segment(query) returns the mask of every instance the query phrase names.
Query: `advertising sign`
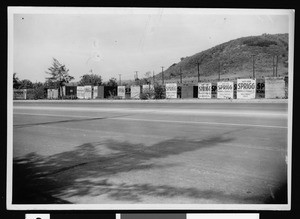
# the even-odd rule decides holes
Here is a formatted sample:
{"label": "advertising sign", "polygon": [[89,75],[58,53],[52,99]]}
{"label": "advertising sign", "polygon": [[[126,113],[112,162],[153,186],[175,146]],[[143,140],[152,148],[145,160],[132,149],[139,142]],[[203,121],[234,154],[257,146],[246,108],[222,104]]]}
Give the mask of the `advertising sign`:
{"label": "advertising sign", "polygon": [[265,77],[265,98],[285,98],[285,82],[284,77]]}
{"label": "advertising sign", "polygon": [[177,83],[167,83],[166,86],[166,98],[171,98],[169,99],[177,98]]}
{"label": "advertising sign", "polygon": [[93,99],[96,99],[98,96],[98,86],[93,86]]}
{"label": "advertising sign", "polygon": [[52,99],[52,90],[51,89],[47,89],[47,99]]}
{"label": "advertising sign", "polygon": [[211,98],[212,90],[212,84],[210,83],[198,83],[198,98],[203,99],[208,99],[206,98],[210,99]]}
{"label": "advertising sign", "polygon": [[125,99],[125,86],[118,86],[117,95],[118,96],[122,98],[123,99]]}
{"label": "advertising sign", "polygon": [[[131,86],[131,98],[135,99],[139,99],[140,98],[141,88],[140,86]],[[125,90],[124,91],[125,93]]]}
{"label": "advertising sign", "polygon": [[88,85],[84,86],[84,95],[85,99],[91,99],[92,97],[92,86],[91,85]]}
{"label": "advertising sign", "polygon": [[256,98],[264,98],[265,96],[265,80],[263,79],[256,79]]}
{"label": "advertising sign", "polygon": [[149,84],[147,85],[143,85],[142,88],[142,92],[144,93],[151,92],[149,91],[153,92],[154,90],[154,86]]}
{"label": "advertising sign", "polygon": [[256,95],[256,80],[254,79],[237,79],[237,99],[255,99]]}
{"label": "advertising sign", "polygon": [[77,86],[77,98],[80,99],[84,99],[85,97],[85,91],[84,86]]}
{"label": "advertising sign", "polygon": [[222,82],[217,82],[217,98],[224,99],[233,99],[233,91],[234,87],[233,82],[228,81],[224,81]]}
{"label": "advertising sign", "polygon": [[58,99],[58,89],[52,89],[52,98],[54,99]]}

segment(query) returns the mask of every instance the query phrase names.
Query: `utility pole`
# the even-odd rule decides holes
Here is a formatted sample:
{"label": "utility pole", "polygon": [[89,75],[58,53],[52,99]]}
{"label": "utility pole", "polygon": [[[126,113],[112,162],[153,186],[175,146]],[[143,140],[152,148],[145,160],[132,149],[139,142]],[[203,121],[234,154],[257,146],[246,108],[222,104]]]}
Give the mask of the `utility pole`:
{"label": "utility pole", "polygon": [[161,69],[162,67],[162,83],[164,86],[164,70],[163,72],[164,67],[162,65]]}
{"label": "utility pole", "polygon": [[255,77],[255,63],[254,56],[256,55],[252,55],[252,59],[253,69],[253,80]]}
{"label": "utility pole", "polygon": [[182,75],[181,66],[180,69],[180,82],[182,85]]}
{"label": "utility pole", "polygon": [[121,74],[119,74],[119,81],[121,87]]}
{"label": "utility pole", "polygon": [[276,55],[276,76],[277,78],[278,68],[278,55]]}
{"label": "utility pole", "polygon": [[155,75],[153,70],[153,86],[155,82]]}
{"label": "utility pole", "polygon": [[199,62],[197,62],[197,66],[198,74],[198,84],[200,81],[200,77],[199,66]]}
{"label": "utility pole", "polygon": [[272,64],[273,74],[273,78],[275,75],[275,58],[274,54],[272,58],[273,60]]}
{"label": "utility pole", "polygon": [[219,61],[219,72],[218,79],[220,82],[220,78],[221,68],[221,63]]}
{"label": "utility pole", "polygon": [[138,79],[138,71],[135,71],[135,79]]}

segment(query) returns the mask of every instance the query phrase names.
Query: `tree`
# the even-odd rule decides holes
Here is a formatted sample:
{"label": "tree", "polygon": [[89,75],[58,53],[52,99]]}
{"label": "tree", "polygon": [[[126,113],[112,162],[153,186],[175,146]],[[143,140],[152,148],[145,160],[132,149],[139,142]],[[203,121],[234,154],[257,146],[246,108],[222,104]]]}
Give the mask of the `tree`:
{"label": "tree", "polygon": [[13,73],[13,88],[15,89],[19,89],[19,88],[21,84],[19,78],[15,75],[18,73]]}
{"label": "tree", "polygon": [[87,85],[91,85],[98,86],[102,84],[102,80],[101,76],[99,76],[95,74],[86,74],[82,76],[81,77],[81,81],[80,79],[79,84],[82,86]]}
{"label": "tree", "polygon": [[69,83],[70,81],[74,79],[74,77],[70,76],[68,72],[70,71],[64,66],[66,65],[61,64],[57,59],[53,58],[53,63],[51,67],[49,69],[48,67],[48,72],[45,72],[50,75],[50,77],[46,77],[47,81],[56,83],[59,89],[59,95],[61,98],[62,94],[62,87],[65,83]]}
{"label": "tree", "polygon": [[24,79],[25,80],[21,80],[20,83],[19,89],[32,89],[33,88],[33,84],[30,80]]}
{"label": "tree", "polygon": [[109,80],[106,84],[106,86],[109,86],[114,87],[118,86],[117,79],[113,77],[110,79]]}

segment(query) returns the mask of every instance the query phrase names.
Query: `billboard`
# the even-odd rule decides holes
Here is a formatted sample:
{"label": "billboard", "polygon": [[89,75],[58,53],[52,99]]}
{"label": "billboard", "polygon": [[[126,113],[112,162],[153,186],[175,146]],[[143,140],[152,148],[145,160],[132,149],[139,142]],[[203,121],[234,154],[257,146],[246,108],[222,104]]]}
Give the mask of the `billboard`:
{"label": "billboard", "polygon": [[224,99],[233,99],[233,94],[234,86],[233,82],[227,81],[223,81],[221,82],[217,82],[217,98]]}
{"label": "billboard", "polygon": [[265,96],[265,80],[263,79],[256,79],[256,98],[264,98]]}
{"label": "billboard", "polygon": [[93,86],[93,99],[96,99],[98,96],[98,86]]}
{"label": "billboard", "polygon": [[210,83],[198,83],[198,98],[203,99],[208,99],[206,98],[210,99],[211,98],[212,90],[212,84]]}
{"label": "billboard", "polygon": [[85,97],[85,91],[84,86],[77,86],[77,98],[80,99],[84,99]]}
{"label": "billboard", "polygon": [[167,83],[166,86],[166,98],[171,98],[169,99],[177,98],[177,83]]}
{"label": "billboard", "polygon": [[88,85],[84,86],[84,95],[85,99],[91,99],[92,97],[92,86],[91,85]]}
{"label": "billboard", "polygon": [[[140,86],[131,86],[131,98],[135,99],[139,99],[140,98],[141,88]],[[125,90],[124,91],[125,93]]]}
{"label": "billboard", "polygon": [[285,98],[285,82],[284,77],[265,77],[265,98]]}
{"label": "billboard", "polygon": [[123,99],[125,99],[125,86],[118,86],[117,95],[118,96],[122,98]]}
{"label": "billboard", "polygon": [[149,91],[154,92],[154,86],[149,84],[147,85],[143,85],[142,88],[142,92],[144,93],[151,92]]}
{"label": "billboard", "polygon": [[256,79],[237,79],[237,99],[255,99],[256,95]]}

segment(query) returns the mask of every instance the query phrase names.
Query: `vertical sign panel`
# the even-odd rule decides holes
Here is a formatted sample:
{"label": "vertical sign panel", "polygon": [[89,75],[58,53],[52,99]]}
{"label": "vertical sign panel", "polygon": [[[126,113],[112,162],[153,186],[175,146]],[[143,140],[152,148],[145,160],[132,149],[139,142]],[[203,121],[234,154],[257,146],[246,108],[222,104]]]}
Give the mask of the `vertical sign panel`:
{"label": "vertical sign panel", "polygon": [[88,85],[84,86],[84,95],[85,99],[91,99],[92,97],[92,86]]}
{"label": "vertical sign panel", "polygon": [[149,84],[145,85],[143,85],[142,88],[142,92],[144,93],[153,92],[154,90],[154,86]]}
{"label": "vertical sign panel", "polygon": [[118,86],[117,95],[118,96],[122,98],[123,99],[125,99],[125,86]]}
{"label": "vertical sign panel", "polygon": [[93,99],[96,99],[98,96],[98,86],[93,86]]}
{"label": "vertical sign panel", "polygon": [[285,96],[285,84],[284,77],[265,77],[265,98],[271,98],[269,99],[276,98],[284,98]]}
{"label": "vertical sign panel", "polygon": [[177,96],[177,83],[167,83],[166,86],[166,98],[174,99],[175,98],[176,100]]}
{"label": "vertical sign panel", "polygon": [[131,98],[135,99],[139,99],[140,98],[140,94],[141,90],[140,86],[131,86]]}
{"label": "vertical sign panel", "polygon": [[224,99],[233,99],[233,91],[234,87],[233,82],[228,81],[224,81],[222,82],[217,82],[217,98]]}
{"label": "vertical sign panel", "polygon": [[52,89],[52,98],[54,99],[58,99],[58,89]]}
{"label": "vertical sign panel", "polygon": [[51,99],[52,95],[51,96],[52,92],[51,89],[47,89],[47,99]]}
{"label": "vertical sign panel", "polygon": [[210,83],[198,83],[198,98],[203,99],[209,99],[211,98],[212,88],[212,84]]}
{"label": "vertical sign panel", "polygon": [[256,79],[256,98],[264,98],[265,96],[265,79]]}
{"label": "vertical sign panel", "polygon": [[85,97],[85,93],[84,95],[85,91],[84,86],[77,86],[77,98],[80,99],[84,99]]}
{"label": "vertical sign panel", "polygon": [[237,99],[255,99],[256,95],[256,80],[254,79],[237,79]]}

